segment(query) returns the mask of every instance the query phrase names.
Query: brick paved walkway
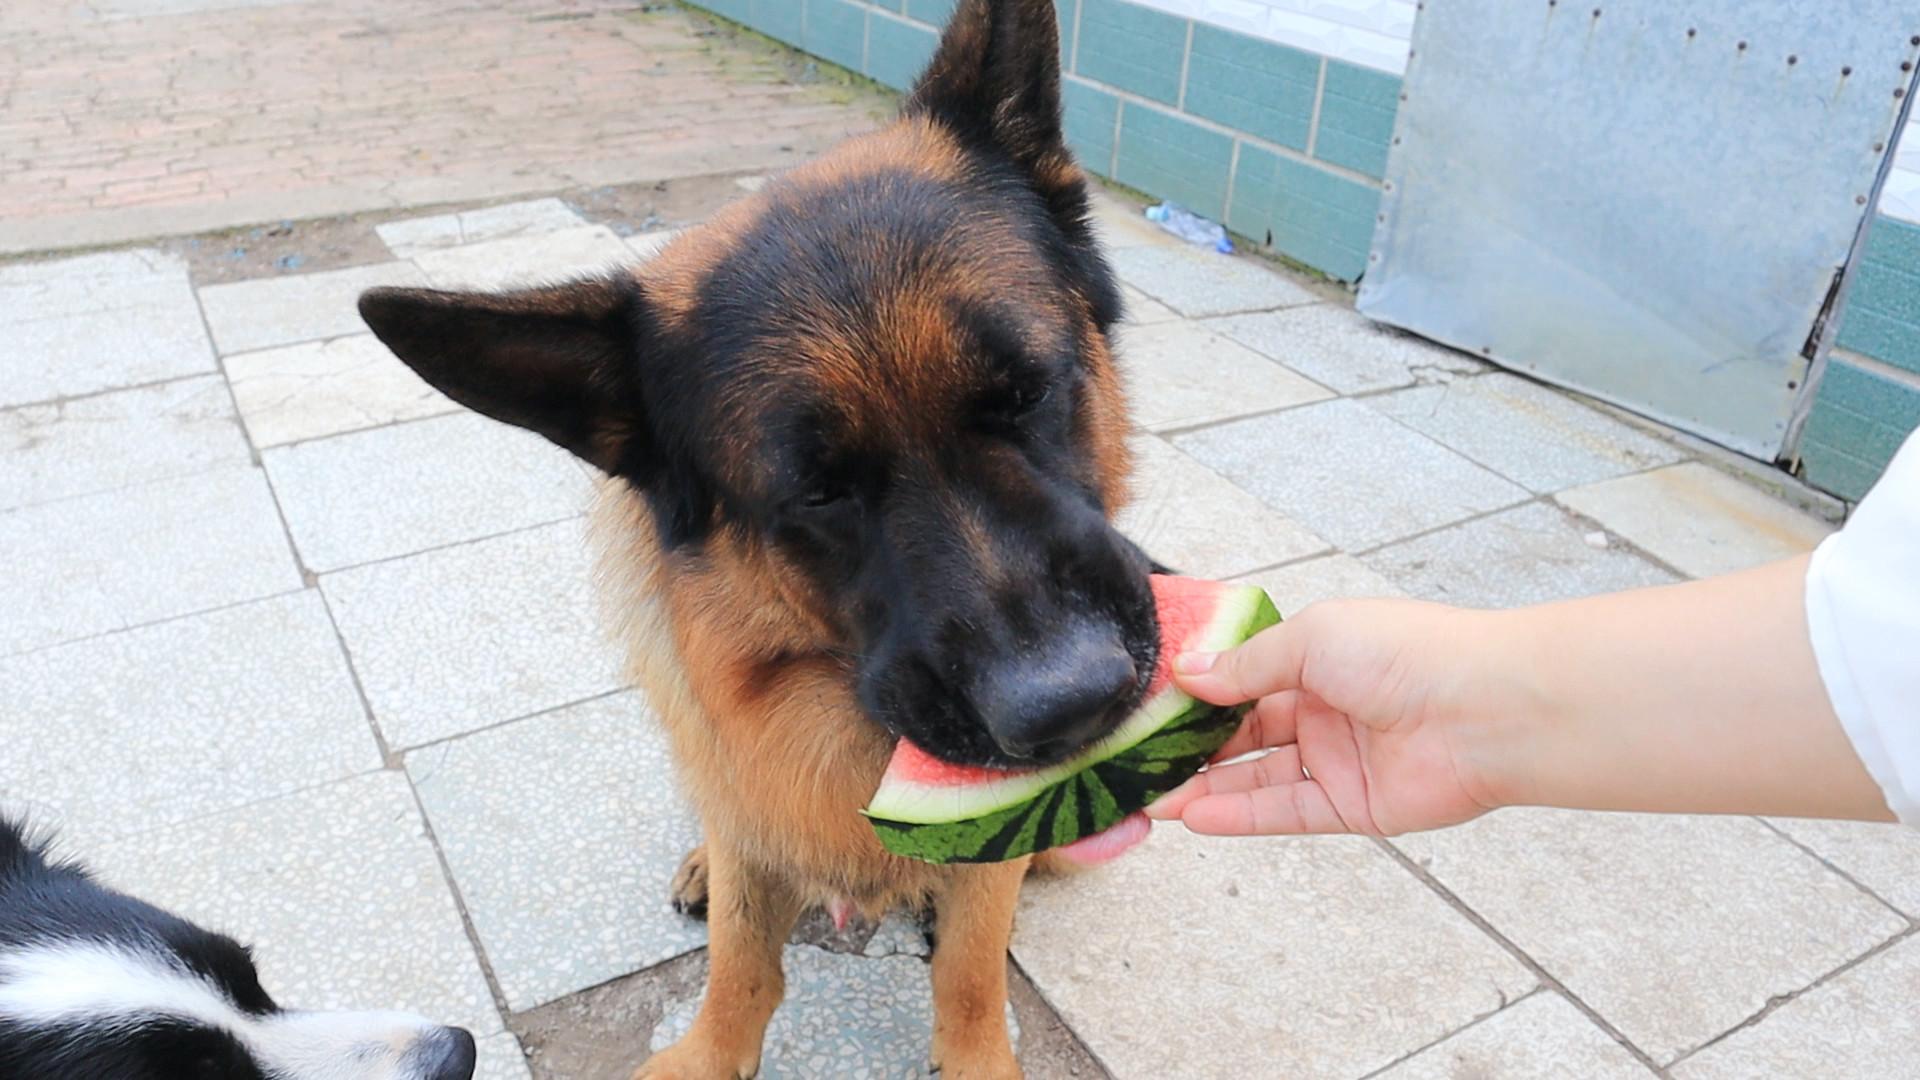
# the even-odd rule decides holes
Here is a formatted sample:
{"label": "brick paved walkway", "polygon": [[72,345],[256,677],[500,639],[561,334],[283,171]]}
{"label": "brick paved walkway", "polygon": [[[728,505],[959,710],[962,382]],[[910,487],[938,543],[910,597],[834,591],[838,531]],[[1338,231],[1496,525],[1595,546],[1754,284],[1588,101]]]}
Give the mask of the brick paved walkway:
{"label": "brick paved walkway", "polygon": [[431,0],[57,0],[6,4],[0,23],[0,253],[92,245],[260,222],[703,174],[758,171],[798,161],[869,120],[843,89],[792,82],[774,52],[695,33],[696,17],[674,10],[646,11],[630,0],[514,0],[457,7]]}

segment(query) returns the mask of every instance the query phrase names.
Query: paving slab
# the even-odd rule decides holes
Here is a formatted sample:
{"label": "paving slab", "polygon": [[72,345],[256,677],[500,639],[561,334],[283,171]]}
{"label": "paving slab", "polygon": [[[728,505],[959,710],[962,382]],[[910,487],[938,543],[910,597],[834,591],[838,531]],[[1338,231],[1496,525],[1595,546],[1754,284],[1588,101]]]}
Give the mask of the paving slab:
{"label": "paving slab", "polygon": [[1156,437],[1139,435],[1132,441],[1135,455],[1134,500],[1118,517],[1119,528],[1155,559],[1183,574],[1220,578],[1326,551],[1329,544]]}
{"label": "paving slab", "polygon": [[1775,500],[1760,491],[1703,464],[1689,462],[1570,490],[1555,496],[1562,505],[1598,522],[1686,575],[1700,577],[1727,573],[1811,551],[1834,527]]}
{"label": "paving slab", "polygon": [[509,1009],[521,1011],[680,955],[706,943],[705,924],[671,910],[668,887],[684,856],[700,842],[698,821],[676,791],[664,732],[640,695],[626,692],[412,752],[406,763]]}
{"label": "paving slab", "polygon": [[1315,601],[1357,597],[1396,597],[1404,595],[1404,590],[1359,560],[1342,552],[1240,576],[1236,582],[1256,585],[1266,590],[1283,616],[1291,617]]}
{"label": "paving slab", "polygon": [[1124,301],[1124,325],[1145,326],[1180,319],[1179,313],[1137,289],[1123,284],[1121,288]]}
{"label": "paving slab", "polygon": [[1098,1058],[1121,1080],[1194,1076],[1360,1077],[1419,1049],[1532,989],[1536,982],[1525,968],[1368,840],[1355,837],[1228,840],[1195,836],[1176,826],[1159,826],[1144,847],[1094,873],[1028,883],[1020,905],[1013,950],[1023,969]]}
{"label": "paving slab", "polygon": [[110,836],[163,826],[378,768],[382,759],[319,595],[307,591],[0,660],[0,730],[10,751],[0,758],[0,801],[86,836]]}
{"label": "paving slab", "polygon": [[1555,810],[1503,810],[1458,828],[1400,838],[1394,843],[1657,1062],[1667,1064],[1745,1021],[1778,995],[1791,994],[1906,929],[1906,921],[1753,819],[1579,813]]}
{"label": "paving slab", "polygon": [[1530,503],[1381,548],[1365,556],[1363,562],[1415,597],[1468,607],[1507,608],[1671,583],[1679,579],[1618,543],[1598,548],[1588,538],[1592,531],[1552,504]]}
{"label": "paving slab", "polygon": [[396,220],[375,226],[376,234],[398,258],[406,259],[421,253],[473,242],[557,231],[587,225],[586,221],[559,199],[549,198],[514,202],[466,211]]}
{"label": "paving slab", "polygon": [[1920,1058],[1920,1015],[1913,1006],[1920,998],[1920,941],[1910,938],[1882,954],[1791,1000],[1754,1026],[1737,1032],[1673,1067],[1674,1080],[1748,1080],[1755,1077],[1789,1077],[1807,1080],[1848,1080],[1910,1076]]}
{"label": "paving slab", "polygon": [[516,1036],[510,1031],[503,1032],[477,1040],[477,1061],[473,1080],[531,1080],[531,1072],[524,1052]]}
{"label": "paving slab", "polygon": [[569,454],[536,435],[466,412],[271,449],[262,455],[304,564],[323,572],[564,519],[582,513],[590,497],[591,483]]}
{"label": "paving slab", "polygon": [[287,1006],[310,1009],[404,1009],[487,1036],[504,1030],[403,775],[384,770],[98,847],[87,855],[107,882],[252,945],[264,987]]}
{"label": "paving slab", "polygon": [[1367,404],[1535,492],[1548,493],[1677,462],[1687,456],[1678,448],[1586,406],[1559,392],[1511,374],[1497,373],[1369,397]]}
{"label": "paving slab", "polygon": [[1330,398],[1331,392],[1246,348],[1210,332],[1193,322],[1178,320],[1154,325],[1127,327],[1120,332],[1117,351],[1126,380],[1134,424],[1152,431],[1187,428]]}
{"label": "paving slab", "polygon": [[224,363],[234,399],[255,446],[264,448],[456,411],[460,408],[420,379],[371,334],[358,334],[229,356]]}
{"label": "paving slab", "polygon": [[211,375],[0,411],[0,510],[54,500],[116,490],[138,483],[197,473],[218,467],[250,465],[251,454],[234,413],[232,397],[221,378]]}
{"label": "paving slab", "polygon": [[602,274],[634,262],[636,253],[608,228],[596,225],[468,244],[419,254],[413,259],[434,286],[443,288],[494,289],[550,283],[581,276]]}
{"label": "paving slab", "polygon": [[1171,440],[1176,447],[1346,551],[1356,552],[1526,500],[1527,491],[1351,399],[1338,399],[1178,435]]}
{"label": "paving slab", "polygon": [[577,519],[323,576],[321,584],[382,732],[394,748],[411,747],[605,694],[622,687],[617,658],[598,630],[582,523]]}
{"label": "paving slab", "polygon": [[1172,247],[1156,246],[1123,247],[1109,252],[1109,260],[1123,281],[1190,318],[1312,304],[1320,297],[1249,258],[1225,255],[1187,245]]}
{"label": "paving slab", "polygon": [[1343,394],[1361,394],[1414,385],[1424,381],[1443,382],[1492,370],[1481,361],[1363,317],[1345,303],[1329,303],[1207,320],[1208,327]]}
{"label": "paving slab", "polygon": [[263,473],[250,465],[144,484],[120,490],[0,512],[0,603],[0,654],[18,652],[298,589],[302,583]]}
{"label": "paving slab", "polygon": [[1143,209],[1095,189],[1090,197],[1091,217],[1095,233],[1102,247],[1111,253],[1125,248],[1148,247],[1176,250],[1186,246],[1186,242],[1172,235],[1145,217]]}
{"label": "paving slab", "polygon": [[215,344],[223,355],[364,332],[368,330],[356,310],[359,294],[375,286],[420,286],[428,282],[412,262],[397,261],[360,267],[207,286],[198,291]]}
{"label": "paving slab", "polygon": [[1646,1080],[1656,1075],[1564,998],[1550,991],[1539,991],[1379,1074],[1379,1080],[1638,1080]]}
{"label": "paving slab", "polygon": [[[765,1080],[929,1080],[937,1075],[926,1068],[932,1030],[931,986],[928,963],[913,956],[893,956],[877,959],[849,956],[811,947],[789,945],[785,952],[786,997],[767,1028],[759,1077]],[[668,1005],[649,1045],[657,1053],[689,1031],[698,1007],[698,998],[689,996]],[[1010,1003],[1006,1013],[1013,1039],[1018,1040],[1019,1026]]]}
{"label": "paving slab", "polygon": [[146,249],[0,267],[0,358],[0,407],[52,400],[216,371],[217,365],[183,260]]}
{"label": "paving slab", "polygon": [[1768,819],[1772,825],[1908,916],[1920,921],[1920,830],[1889,824],[1797,819]]}

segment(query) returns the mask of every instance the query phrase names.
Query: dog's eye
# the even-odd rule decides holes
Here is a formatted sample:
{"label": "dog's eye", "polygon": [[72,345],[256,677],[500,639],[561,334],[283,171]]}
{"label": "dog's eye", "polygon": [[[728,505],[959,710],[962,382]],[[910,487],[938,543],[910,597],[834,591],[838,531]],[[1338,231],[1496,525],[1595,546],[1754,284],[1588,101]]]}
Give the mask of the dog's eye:
{"label": "dog's eye", "polygon": [[1052,396],[1053,388],[1051,383],[1015,387],[1010,397],[1009,406],[1010,414],[1017,417],[1031,412],[1047,401]]}
{"label": "dog's eye", "polygon": [[799,507],[806,510],[819,510],[836,505],[844,501],[850,494],[850,488],[843,484],[824,482],[816,485],[801,495],[797,501]]}

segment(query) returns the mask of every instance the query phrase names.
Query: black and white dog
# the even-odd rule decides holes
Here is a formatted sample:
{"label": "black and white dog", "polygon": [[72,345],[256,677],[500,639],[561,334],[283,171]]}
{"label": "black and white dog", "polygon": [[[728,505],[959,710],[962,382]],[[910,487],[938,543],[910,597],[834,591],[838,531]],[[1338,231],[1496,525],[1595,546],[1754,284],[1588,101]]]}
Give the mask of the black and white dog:
{"label": "black and white dog", "polygon": [[18,824],[0,818],[0,1078],[7,1080],[470,1080],[476,1048],[470,1033],[398,1013],[309,1013],[281,1009],[262,988],[246,947],[95,882],[82,867],[55,859]]}

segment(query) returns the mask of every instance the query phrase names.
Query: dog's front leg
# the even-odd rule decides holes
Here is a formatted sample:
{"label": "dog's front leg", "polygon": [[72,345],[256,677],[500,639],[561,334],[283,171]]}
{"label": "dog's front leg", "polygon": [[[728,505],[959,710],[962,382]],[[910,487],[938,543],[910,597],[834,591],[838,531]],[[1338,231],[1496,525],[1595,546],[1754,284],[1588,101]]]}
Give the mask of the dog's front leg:
{"label": "dog's front leg", "polygon": [[1027,871],[1027,859],[1007,863],[957,867],[945,890],[935,899],[937,942],[932,960],[934,1023],[931,1060],[946,1080],[1018,1080],[1022,1073],[1015,1059],[1005,1021],[1007,953],[1018,892]]}
{"label": "dog's front leg", "polygon": [[757,1073],[765,1029],[784,992],[781,950],[803,906],[796,892],[781,877],[748,864],[724,843],[716,843],[710,835],[707,846],[708,906],[710,972],[705,999],[687,1036],[641,1065],[634,1080],[746,1080]]}

